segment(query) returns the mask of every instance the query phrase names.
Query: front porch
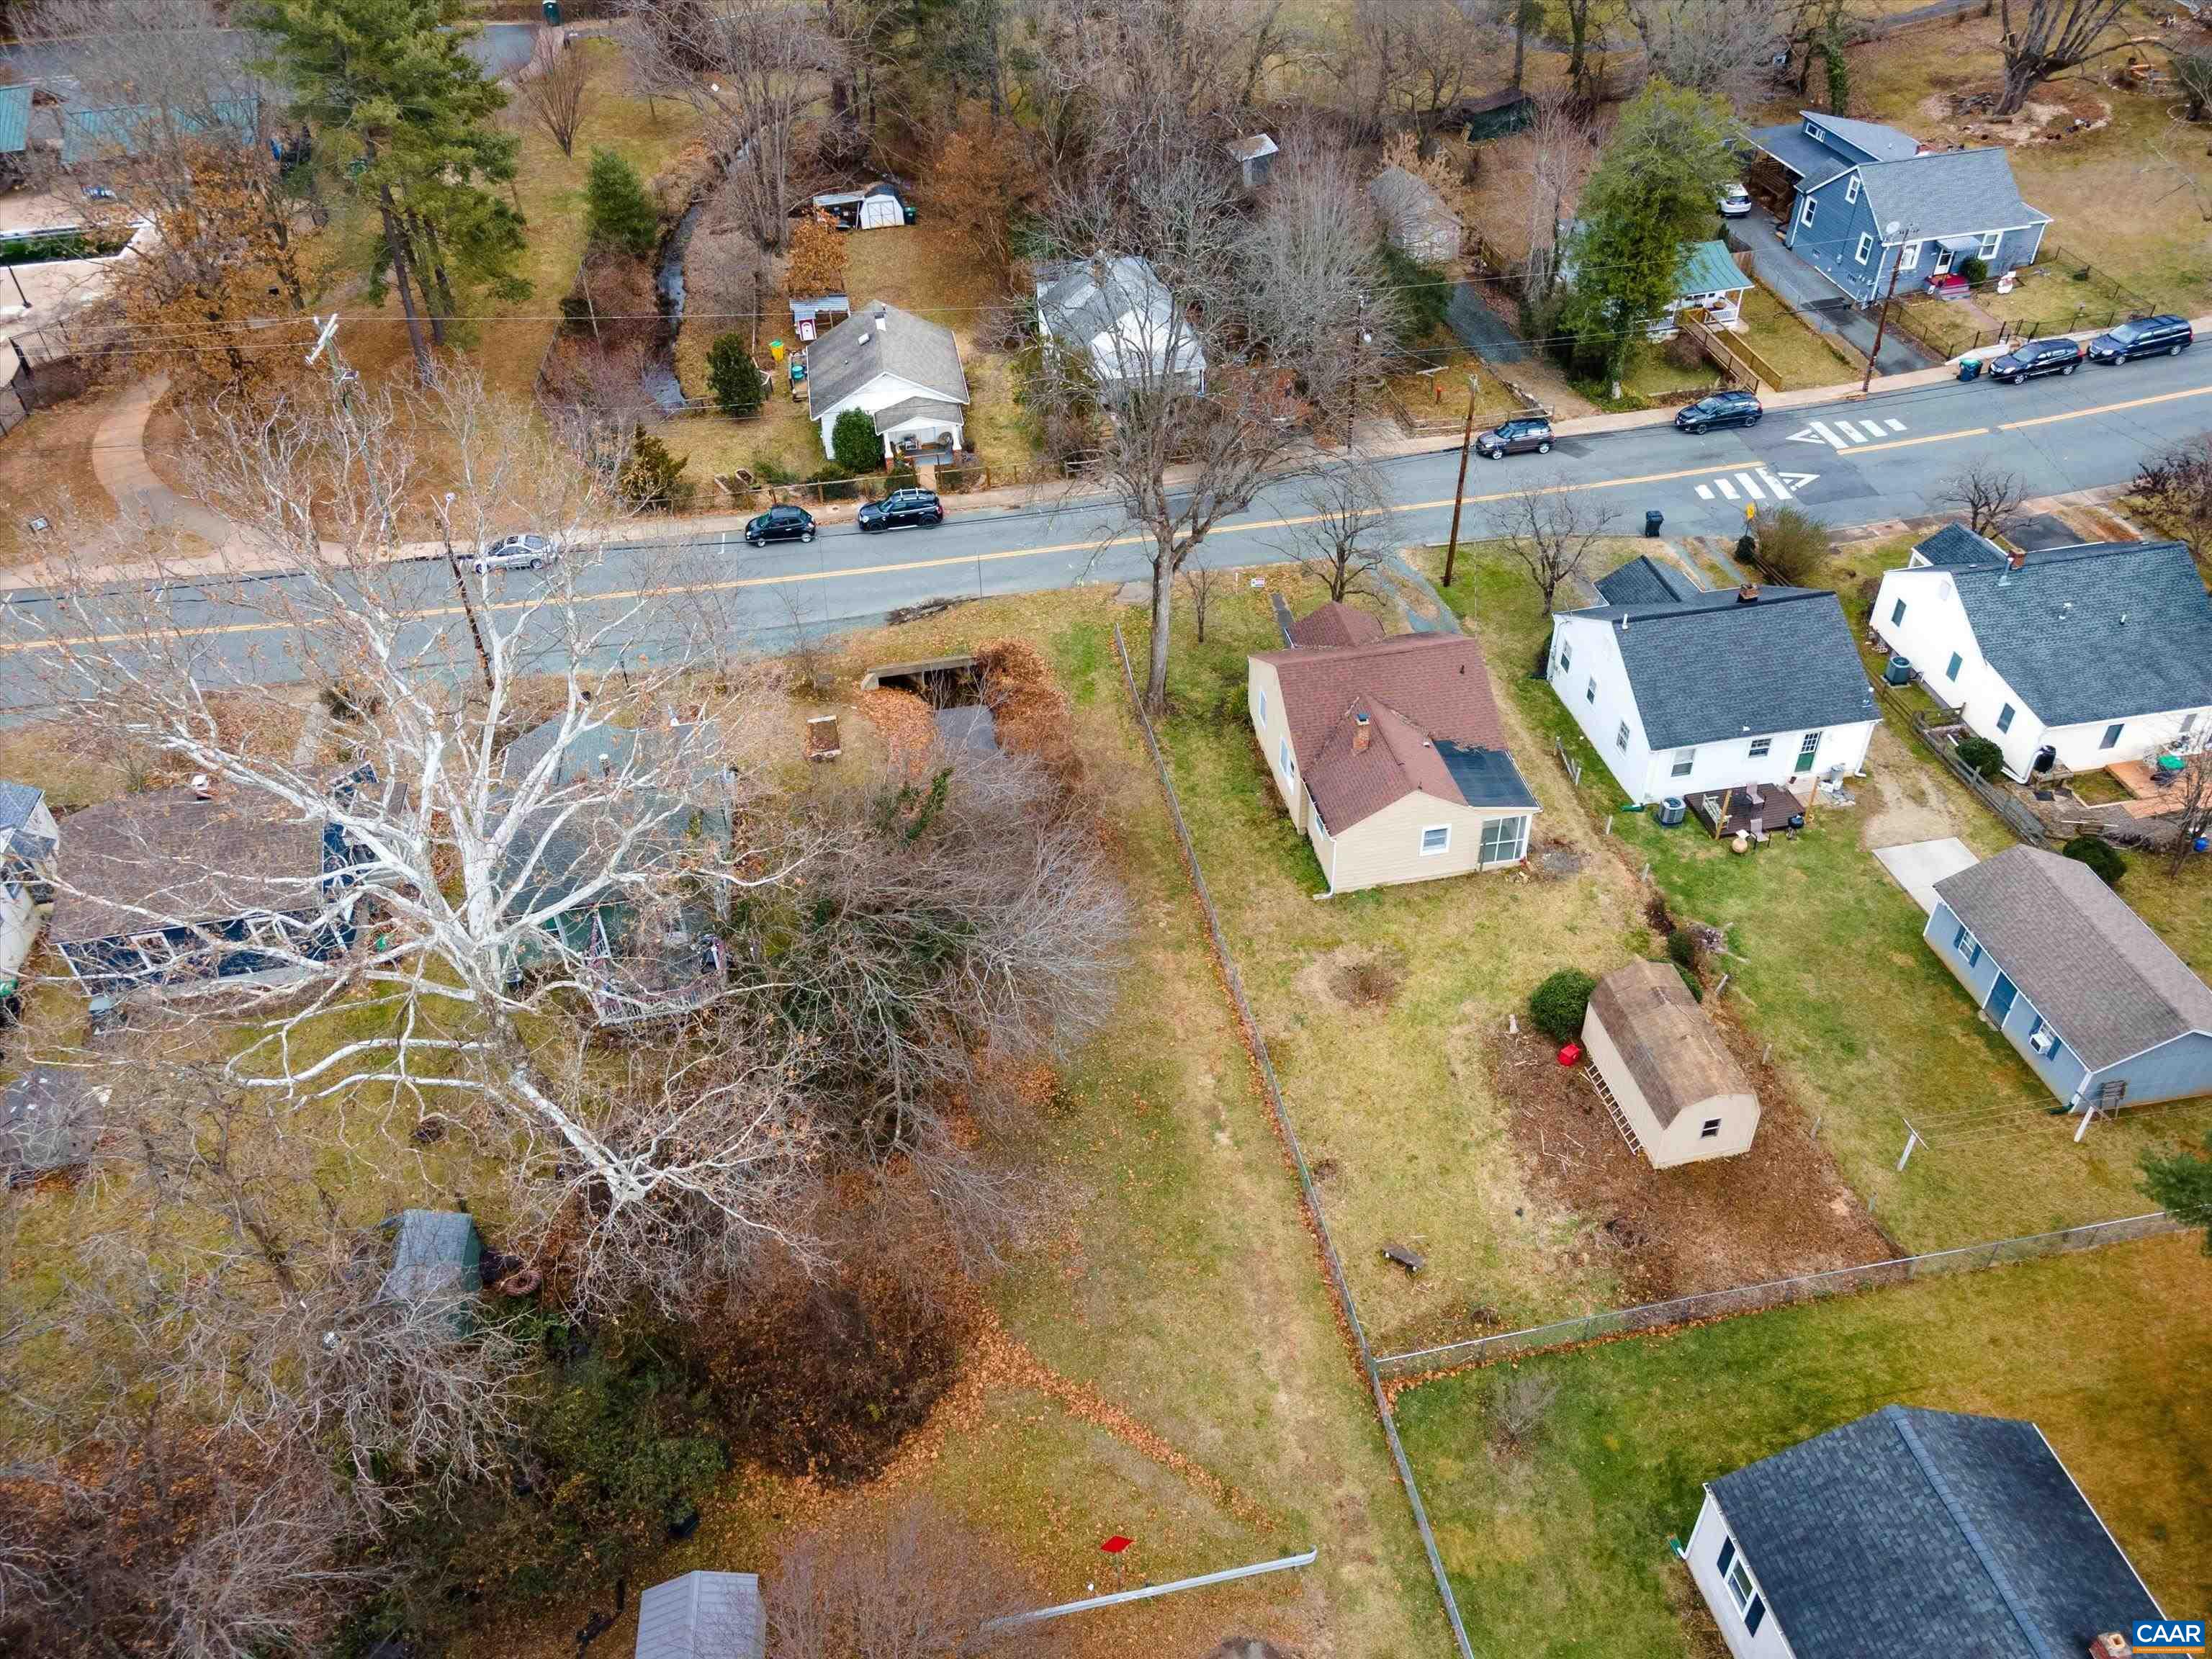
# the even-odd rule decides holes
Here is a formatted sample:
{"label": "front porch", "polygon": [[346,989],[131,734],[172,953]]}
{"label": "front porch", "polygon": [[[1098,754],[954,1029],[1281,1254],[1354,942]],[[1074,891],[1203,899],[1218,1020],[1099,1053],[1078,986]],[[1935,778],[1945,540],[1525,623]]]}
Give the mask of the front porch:
{"label": "front porch", "polygon": [[1716,840],[1744,835],[1754,844],[1763,843],[1772,834],[1780,833],[1793,837],[1809,815],[1811,802],[1781,784],[1752,784],[1719,791],[1699,792],[1685,799],[1690,811]]}

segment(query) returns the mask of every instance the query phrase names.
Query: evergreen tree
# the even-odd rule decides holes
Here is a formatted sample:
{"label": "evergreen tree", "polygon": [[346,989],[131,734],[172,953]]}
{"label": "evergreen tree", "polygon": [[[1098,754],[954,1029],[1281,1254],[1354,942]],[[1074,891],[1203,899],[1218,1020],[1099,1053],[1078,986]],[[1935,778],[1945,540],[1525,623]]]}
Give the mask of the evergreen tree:
{"label": "evergreen tree", "polygon": [[640,259],[650,256],[659,239],[659,211],[630,164],[615,150],[599,147],[592,151],[586,189],[587,231],[592,241],[623,250]]}
{"label": "evergreen tree", "polygon": [[715,403],[723,414],[734,417],[750,416],[761,410],[768,392],[766,380],[754,361],[742,336],[732,331],[715,337],[708,354],[709,386]]}
{"label": "evergreen tree", "polygon": [[2148,1152],[2142,1158],[2142,1188],[2151,1199],[2184,1224],[2206,1229],[2205,1252],[2212,1256],[2212,1134],[2206,1135],[2203,1155],[2180,1151],[2168,1157]]}
{"label": "evergreen tree", "polygon": [[832,457],[840,466],[853,474],[879,470],[884,458],[883,443],[874,427],[872,417],[865,410],[854,407],[841,412],[832,428]]}
{"label": "evergreen tree", "polygon": [[1617,382],[1634,349],[1674,297],[1684,250],[1710,230],[1716,200],[1735,177],[1737,165],[1729,146],[1733,119],[1725,104],[1655,79],[1626,108],[1580,198],[1581,218],[1569,254],[1574,274],[1565,318],[1577,341],[1577,358]]}
{"label": "evergreen tree", "polygon": [[690,495],[690,482],[681,476],[688,464],[688,457],[676,457],[658,436],[647,433],[637,435],[615,479],[617,493],[627,504],[640,511],[675,511],[687,504]]}
{"label": "evergreen tree", "polygon": [[316,160],[335,186],[360,200],[375,214],[380,232],[366,273],[378,298],[389,283],[398,289],[419,373],[429,374],[431,345],[443,343],[447,325],[480,289],[511,301],[529,291],[514,268],[522,249],[521,216],[491,191],[514,177],[517,139],[490,125],[506,97],[462,50],[471,26],[459,0],[253,0],[240,19],[272,41],[272,56],[256,69],[290,88],[292,115],[314,129]]}

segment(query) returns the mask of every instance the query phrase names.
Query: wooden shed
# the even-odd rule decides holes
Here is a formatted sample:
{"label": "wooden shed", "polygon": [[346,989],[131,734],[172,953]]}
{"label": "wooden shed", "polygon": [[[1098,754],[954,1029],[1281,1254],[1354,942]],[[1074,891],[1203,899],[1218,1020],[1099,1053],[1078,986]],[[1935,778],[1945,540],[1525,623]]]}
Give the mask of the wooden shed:
{"label": "wooden shed", "polygon": [[1751,1148],[1759,1116],[1759,1100],[1717,1031],[1670,962],[1638,961],[1604,977],[1592,993],[1583,1028],[1583,1042],[1601,1091],[1629,1138],[1656,1168],[1738,1154]]}

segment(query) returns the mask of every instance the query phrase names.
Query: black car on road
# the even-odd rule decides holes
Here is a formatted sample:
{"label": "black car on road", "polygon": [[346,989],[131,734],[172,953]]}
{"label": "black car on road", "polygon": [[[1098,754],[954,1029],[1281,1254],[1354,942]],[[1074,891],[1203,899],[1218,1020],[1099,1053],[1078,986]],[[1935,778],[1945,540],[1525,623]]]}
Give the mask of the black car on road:
{"label": "black car on road", "polygon": [[1748,427],[1757,424],[1763,416],[1763,409],[1756,396],[1747,392],[1727,391],[1710,395],[1678,410],[1673,422],[1678,430],[1694,434],[1729,427]]}
{"label": "black car on road", "polygon": [[945,516],[939,499],[934,492],[917,488],[896,489],[881,500],[865,502],[859,510],[858,523],[862,532],[940,525]]}
{"label": "black car on road", "polygon": [[2193,343],[2193,331],[2189,322],[2179,316],[2168,314],[2133,319],[2117,325],[2088,342],[2087,355],[2092,362],[2116,365],[2140,356],[2179,355]]}
{"label": "black car on road", "polygon": [[2029,379],[2051,374],[2072,374],[2080,365],[2084,355],[2081,344],[2070,339],[2061,337],[2025,342],[1992,362],[1987,370],[1993,378],[2016,386]]}
{"label": "black car on road", "polygon": [[757,547],[770,542],[787,541],[812,542],[816,534],[816,522],[807,511],[790,504],[780,504],[748,521],[743,534],[747,544]]}
{"label": "black car on road", "polygon": [[1548,418],[1526,417],[1506,421],[1491,431],[1481,434],[1474,441],[1476,452],[1488,459],[1499,459],[1509,453],[1547,453],[1553,447],[1553,432]]}

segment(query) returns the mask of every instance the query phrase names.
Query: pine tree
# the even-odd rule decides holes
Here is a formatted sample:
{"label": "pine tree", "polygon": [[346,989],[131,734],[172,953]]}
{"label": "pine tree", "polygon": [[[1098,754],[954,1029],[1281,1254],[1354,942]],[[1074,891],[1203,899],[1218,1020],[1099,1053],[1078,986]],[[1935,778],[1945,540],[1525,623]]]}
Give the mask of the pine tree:
{"label": "pine tree", "polygon": [[2142,1188],[2149,1197],[2184,1224],[2206,1229],[2205,1252],[2212,1256],[2212,1134],[2207,1134],[2203,1155],[2180,1151],[2167,1157],[2147,1152],[2142,1158]]}
{"label": "pine tree", "polygon": [[724,415],[743,418],[756,414],[764,403],[768,390],[766,380],[747,348],[744,337],[733,331],[718,336],[711,345],[708,356],[709,387],[717,405]]}
{"label": "pine tree", "polygon": [[650,256],[658,240],[660,228],[658,209],[631,165],[616,151],[600,147],[592,151],[586,189],[587,231],[592,241],[623,250],[640,259]]}
{"label": "pine tree", "polygon": [[241,19],[272,40],[272,56],[256,68],[291,88],[291,115],[314,129],[316,160],[332,184],[374,211],[380,233],[365,273],[380,298],[386,283],[398,286],[418,372],[428,375],[431,344],[443,343],[447,324],[480,289],[512,301],[529,290],[514,268],[522,249],[521,216],[489,188],[514,179],[518,140],[490,125],[506,97],[462,50],[471,26],[459,0],[256,0]]}

